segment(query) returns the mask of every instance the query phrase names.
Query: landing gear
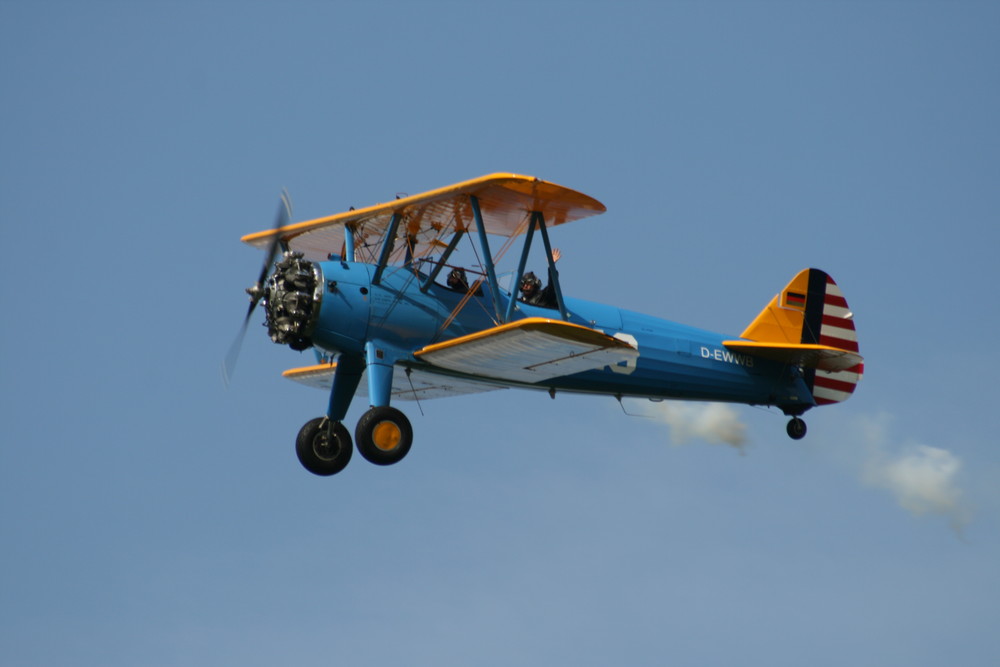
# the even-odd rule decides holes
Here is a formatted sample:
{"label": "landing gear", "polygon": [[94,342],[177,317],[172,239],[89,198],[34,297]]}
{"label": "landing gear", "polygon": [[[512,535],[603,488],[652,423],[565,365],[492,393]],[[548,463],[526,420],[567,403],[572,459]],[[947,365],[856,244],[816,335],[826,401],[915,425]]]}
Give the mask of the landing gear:
{"label": "landing gear", "polygon": [[409,421],[402,412],[388,405],[391,396],[393,365],[392,349],[369,341],[366,345],[365,357],[355,354],[342,354],[338,357],[336,370],[333,379],[327,416],[311,420],[301,429],[296,442],[296,450],[300,461],[305,468],[314,474],[328,476],[340,472],[349,463],[353,450],[351,436],[342,423],[363,373],[368,374],[368,394],[373,406],[361,416],[355,431],[358,450],[368,462],[384,466],[397,463],[405,457],[412,445],[413,431]]}
{"label": "landing gear", "polygon": [[789,421],[786,428],[789,437],[795,440],[801,439],[806,435],[807,429],[806,424],[800,417],[796,416]]}
{"label": "landing gear", "polygon": [[359,420],[355,433],[359,453],[369,462],[379,465],[390,465],[398,462],[404,458],[410,449],[413,435],[409,421],[401,411],[388,406],[371,407]]}
{"label": "landing gear", "polygon": [[332,422],[325,416],[308,421],[301,429],[296,440],[296,452],[301,463],[309,472],[322,476],[334,475],[344,469],[349,462],[353,453],[353,447],[349,431],[339,422]]}
{"label": "landing gear", "polygon": [[[405,457],[411,447],[413,435],[410,422],[401,411],[388,406],[370,408],[359,420],[355,434],[358,450],[365,459],[372,463],[385,466],[397,463]],[[309,472],[322,476],[331,476],[343,470],[350,461],[354,449],[349,431],[340,421],[334,422],[327,417],[320,417],[309,421],[301,429],[296,440],[296,452],[301,463]]]}

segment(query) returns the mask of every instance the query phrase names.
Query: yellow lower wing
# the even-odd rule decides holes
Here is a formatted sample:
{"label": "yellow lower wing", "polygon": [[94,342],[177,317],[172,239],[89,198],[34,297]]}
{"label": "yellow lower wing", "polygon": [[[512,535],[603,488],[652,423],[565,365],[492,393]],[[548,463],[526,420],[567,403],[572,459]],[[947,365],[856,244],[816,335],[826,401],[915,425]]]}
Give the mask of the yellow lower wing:
{"label": "yellow lower wing", "polygon": [[520,383],[534,384],[553,378],[611,366],[634,364],[639,352],[633,344],[607,335],[597,330],[561,321],[542,318],[528,318],[438,344],[428,346],[416,352],[416,357],[434,366],[466,375]]}
{"label": "yellow lower wing", "polygon": [[[466,380],[437,373],[430,373],[416,369],[408,373],[398,370],[394,373],[391,394],[393,400],[423,400],[483,392],[506,388],[505,386],[487,382]],[[282,376],[308,386],[330,391],[336,370],[336,363],[316,365],[285,370]],[[367,395],[367,380],[363,375],[358,387],[358,395]]]}

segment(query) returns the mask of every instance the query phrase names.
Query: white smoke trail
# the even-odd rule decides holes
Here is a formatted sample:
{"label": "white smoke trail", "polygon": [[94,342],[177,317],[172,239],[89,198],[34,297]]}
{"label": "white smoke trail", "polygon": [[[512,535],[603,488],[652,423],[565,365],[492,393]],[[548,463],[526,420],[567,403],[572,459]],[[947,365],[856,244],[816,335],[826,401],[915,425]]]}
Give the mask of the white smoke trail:
{"label": "white smoke trail", "polygon": [[972,517],[957,481],[962,465],[961,460],[947,449],[916,443],[892,447],[887,434],[887,416],[873,419],[863,418],[861,426],[866,440],[867,451],[861,474],[864,482],[890,491],[900,506],[915,515],[938,515],[946,518],[959,535]]}
{"label": "white smoke trail", "polygon": [[[835,457],[858,471],[863,482],[889,492],[901,507],[916,516],[933,515],[944,517],[959,535],[971,519],[971,513],[959,483],[962,460],[949,450],[920,443],[896,444],[889,436],[888,425],[891,420],[887,414],[876,416],[859,416],[846,431],[854,430],[855,436],[827,451],[840,453]],[[669,425],[673,444],[682,444],[694,439],[736,447],[743,454],[747,427],[739,418],[737,411],[725,403],[660,402],[630,401],[629,413],[650,418]]]}
{"label": "white smoke trail", "polygon": [[672,443],[681,444],[693,439],[698,439],[717,444],[725,444],[735,447],[741,451],[746,439],[746,425],[741,422],[736,411],[728,405],[720,403],[693,403],[664,401],[653,403],[646,403],[638,408],[643,415],[670,425]]}

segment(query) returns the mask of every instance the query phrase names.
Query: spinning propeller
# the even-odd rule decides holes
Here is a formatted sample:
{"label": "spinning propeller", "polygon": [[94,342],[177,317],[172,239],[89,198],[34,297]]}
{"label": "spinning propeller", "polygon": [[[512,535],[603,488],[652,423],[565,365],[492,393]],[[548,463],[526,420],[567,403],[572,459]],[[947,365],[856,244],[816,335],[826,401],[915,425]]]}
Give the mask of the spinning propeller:
{"label": "spinning propeller", "polygon": [[272,270],[274,261],[280,247],[281,231],[290,223],[291,213],[291,203],[287,191],[283,189],[281,195],[274,225],[276,232],[267,250],[266,256],[257,281],[254,285],[246,290],[250,297],[250,304],[239,332],[227,352],[222,368],[224,382],[228,386],[236,365],[245,336],[252,316],[258,304],[265,294],[264,286]]}

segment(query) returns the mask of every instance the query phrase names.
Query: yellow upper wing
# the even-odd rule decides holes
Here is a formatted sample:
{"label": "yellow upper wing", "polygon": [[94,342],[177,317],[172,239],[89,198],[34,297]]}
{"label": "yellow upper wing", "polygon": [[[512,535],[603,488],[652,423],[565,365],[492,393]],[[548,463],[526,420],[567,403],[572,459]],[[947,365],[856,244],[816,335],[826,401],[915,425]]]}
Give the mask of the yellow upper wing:
{"label": "yellow upper wing", "polygon": [[[547,226],[562,224],[604,212],[604,205],[587,195],[553,183],[524,175],[497,173],[442,188],[376,205],[287,226],[280,231],[281,239],[293,250],[303,252],[310,260],[325,260],[330,253],[340,253],[344,243],[344,225],[350,225],[354,231],[358,248],[367,240],[377,242],[388,230],[393,214],[401,217],[397,235],[401,238],[411,237],[416,242],[410,247],[414,257],[419,257],[440,244],[442,239],[457,230],[470,230],[474,228],[474,218],[470,196],[478,198],[487,234],[510,236],[521,233],[531,212],[538,211],[543,214]],[[268,230],[243,236],[242,241],[259,248],[267,248],[280,230]]]}

